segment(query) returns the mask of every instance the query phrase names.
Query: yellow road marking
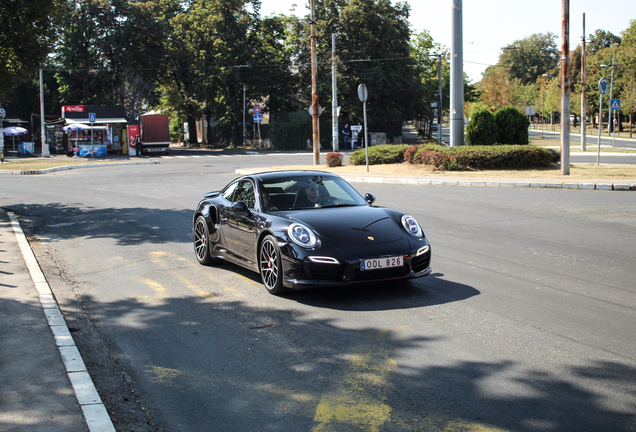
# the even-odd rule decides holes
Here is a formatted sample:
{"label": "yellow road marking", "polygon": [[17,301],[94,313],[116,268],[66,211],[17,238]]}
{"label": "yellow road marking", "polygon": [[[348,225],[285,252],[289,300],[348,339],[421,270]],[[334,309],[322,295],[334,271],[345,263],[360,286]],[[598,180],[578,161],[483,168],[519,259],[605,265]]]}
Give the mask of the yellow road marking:
{"label": "yellow road marking", "polygon": [[311,431],[316,432],[335,432],[355,427],[372,432],[377,432],[382,425],[391,420],[391,407],[385,403],[386,399],[385,393],[387,388],[389,373],[397,368],[397,364],[390,356],[389,331],[381,331],[370,334],[365,342],[351,355],[347,356],[348,365],[344,375],[340,381],[340,388],[323,396],[316,409],[314,421],[318,423]]}
{"label": "yellow road marking", "polygon": [[154,281],[149,279],[136,277],[136,280],[152,289],[156,294],[156,300],[161,302],[165,300],[166,289],[160,284]]}
{"label": "yellow road marking", "polygon": [[[181,273],[177,272],[172,272],[174,276],[178,278],[186,287],[199,296],[203,298],[210,298],[215,297],[214,294],[204,290],[200,287],[187,279]],[[149,255],[152,262],[168,270],[172,270],[163,260],[164,257],[169,257],[175,260],[180,259],[177,255],[171,254],[167,252],[161,251],[157,251],[155,252],[150,252]]]}

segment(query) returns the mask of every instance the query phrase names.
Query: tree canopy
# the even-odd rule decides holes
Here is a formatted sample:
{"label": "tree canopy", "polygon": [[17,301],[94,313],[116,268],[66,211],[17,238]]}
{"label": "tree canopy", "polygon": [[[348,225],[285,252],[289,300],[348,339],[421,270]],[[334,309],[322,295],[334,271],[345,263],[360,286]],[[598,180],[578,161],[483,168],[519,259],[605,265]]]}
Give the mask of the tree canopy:
{"label": "tree canopy", "polygon": [[42,66],[51,50],[55,40],[55,21],[60,4],[55,0],[0,0],[0,53],[0,100],[5,98],[9,92],[17,87],[20,83],[24,82]]}

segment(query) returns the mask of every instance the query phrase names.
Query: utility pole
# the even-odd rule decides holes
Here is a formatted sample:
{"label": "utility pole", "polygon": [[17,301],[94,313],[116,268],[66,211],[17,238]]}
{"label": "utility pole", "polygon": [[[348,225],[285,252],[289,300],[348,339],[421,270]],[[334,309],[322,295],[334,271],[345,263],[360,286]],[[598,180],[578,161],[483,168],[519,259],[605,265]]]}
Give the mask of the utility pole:
{"label": "utility pole", "polygon": [[247,84],[243,83],[243,147],[245,150],[246,144],[246,85]]}
{"label": "utility pole", "polygon": [[561,101],[561,175],[570,175],[570,87],[571,83],[570,72],[569,33],[569,0],[562,0],[562,28],[561,83],[562,94]]}
{"label": "utility pole", "polygon": [[586,41],[585,36],[585,13],[583,13],[582,16],[583,33],[582,42],[582,63],[581,67],[582,79],[581,107],[581,151],[586,152],[586,84],[586,49],[585,45]]}
{"label": "utility pole", "polygon": [[338,115],[337,90],[336,62],[336,55],[335,34],[332,34],[332,125],[333,129],[332,138],[332,147],[334,152],[339,151],[338,128]]}
{"label": "utility pole", "polygon": [[311,14],[311,62],[312,84],[312,121],[313,145],[314,165],[320,165],[320,156],[319,152],[320,144],[319,121],[319,102],[317,86],[317,59],[316,26],[315,4],[315,0],[310,0]]}
{"label": "utility pole", "polygon": [[40,94],[41,128],[42,157],[50,157],[50,154],[48,146],[46,142],[45,118],[44,109],[44,103],[43,80],[43,72],[41,68],[39,71],[40,90]]}
{"label": "utility pole", "polygon": [[438,113],[438,123],[437,140],[437,144],[440,145],[442,144],[442,56],[440,53],[438,56],[438,107],[437,105]]}
{"label": "utility pole", "polygon": [[464,96],[463,57],[462,0],[452,0],[452,33],[451,56],[450,122],[450,146],[464,146]]}

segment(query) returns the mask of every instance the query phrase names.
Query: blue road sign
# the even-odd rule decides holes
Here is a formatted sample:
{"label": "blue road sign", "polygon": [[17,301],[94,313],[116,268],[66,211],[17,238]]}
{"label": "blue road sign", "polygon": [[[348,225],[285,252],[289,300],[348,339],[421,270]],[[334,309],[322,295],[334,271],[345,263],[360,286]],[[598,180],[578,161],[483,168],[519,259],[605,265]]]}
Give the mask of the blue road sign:
{"label": "blue road sign", "polygon": [[620,100],[618,99],[612,99],[610,102],[610,109],[615,110],[620,110]]}
{"label": "blue road sign", "polygon": [[609,88],[609,83],[607,79],[605,78],[601,78],[599,81],[598,87],[601,94],[604,95],[608,92]]}
{"label": "blue road sign", "polygon": [[96,120],[96,113],[89,113],[89,122],[94,123]]}
{"label": "blue road sign", "polygon": [[0,109],[0,119],[4,119],[6,117],[6,113],[5,109],[1,108]]}
{"label": "blue road sign", "polygon": [[254,122],[257,123],[262,123],[262,114],[254,114]]}

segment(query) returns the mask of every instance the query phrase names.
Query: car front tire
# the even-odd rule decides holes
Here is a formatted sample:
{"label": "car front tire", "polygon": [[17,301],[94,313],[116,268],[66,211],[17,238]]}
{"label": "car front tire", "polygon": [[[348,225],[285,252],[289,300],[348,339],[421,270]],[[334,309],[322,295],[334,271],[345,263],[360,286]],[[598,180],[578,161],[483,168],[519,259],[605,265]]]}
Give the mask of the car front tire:
{"label": "car front tire", "polygon": [[209,233],[207,223],[203,216],[199,216],[195,222],[193,232],[193,239],[195,254],[198,262],[203,265],[210,265],[215,261],[210,254]]}
{"label": "car front tire", "polygon": [[263,283],[268,292],[275,295],[281,294],[286,290],[283,284],[283,277],[281,253],[276,240],[274,236],[268,235],[262,241],[259,251],[259,268]]}

